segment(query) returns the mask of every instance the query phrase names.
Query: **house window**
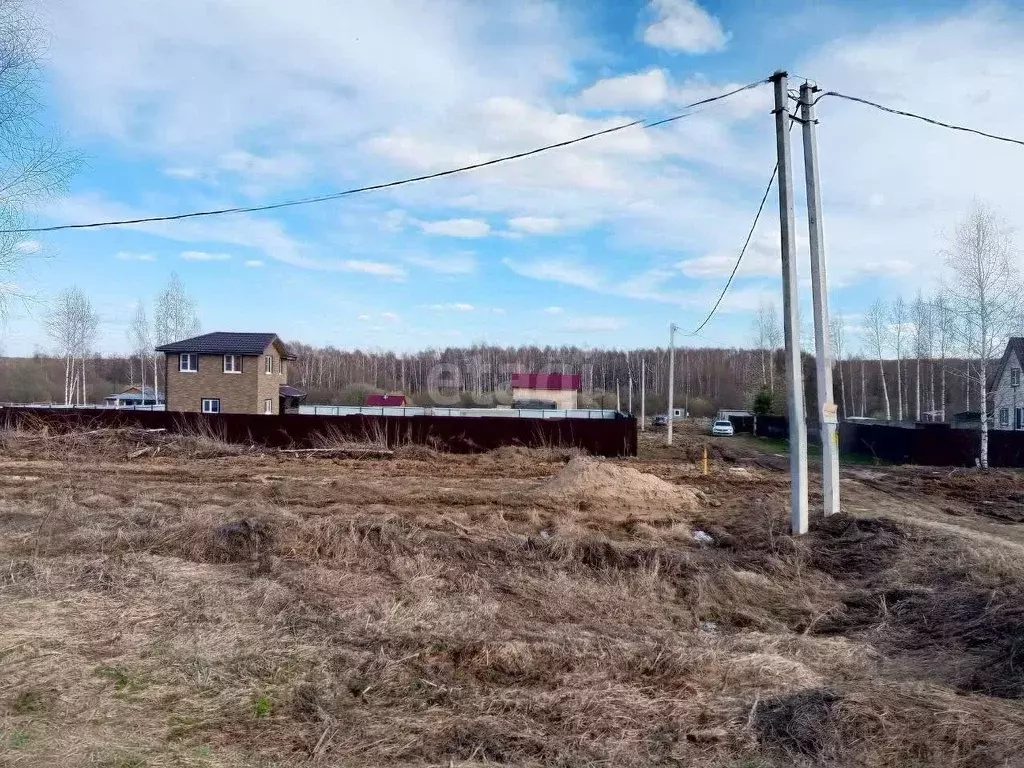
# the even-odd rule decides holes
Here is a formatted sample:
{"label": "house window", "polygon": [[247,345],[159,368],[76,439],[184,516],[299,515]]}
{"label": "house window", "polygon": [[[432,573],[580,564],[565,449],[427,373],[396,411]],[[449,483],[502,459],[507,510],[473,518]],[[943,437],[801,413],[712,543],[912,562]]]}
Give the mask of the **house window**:
{"label": "house window", "polygon": [[242,373],[242,358],[238,355],[224,355],[223,360],[223,369],[224,373]]}
{"label": "house window", "polygon": [[198,354],[194,353],[181,353],[179,356],[179,372],[198,372]]}
{"label": "house window", "polygon": [[1016,387],[1020,386],[1021,380],[1021,370],[1018,368],[1011,368],[1010,377],[1010,387]]}
{"label": "house window", "polygon": [[264,415],[273,415],[273,400],[269,398],[264,400]]}
{"label": "house window", "polygon": [[274,374],[274,359],[272,355],[266,355],[265,358],[265,374]]}
{"label": "house window", "polygon": [[202,413],[220,413],[220,399],[210,398],[202,398]]}
{"label": "house window", "polygon": [[999,425],[1005,427],[1009,426],[1009,408],[1004,407],[999,409]]}

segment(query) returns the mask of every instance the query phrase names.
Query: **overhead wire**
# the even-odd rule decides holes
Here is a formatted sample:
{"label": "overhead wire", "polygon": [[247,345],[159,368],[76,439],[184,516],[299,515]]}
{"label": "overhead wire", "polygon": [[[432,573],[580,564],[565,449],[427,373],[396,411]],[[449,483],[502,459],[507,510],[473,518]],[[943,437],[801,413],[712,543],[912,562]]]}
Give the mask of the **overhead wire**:
{"label": "overhead wire", "polygon": [[723,300],[735,276],[748,248],[760,217],[762,213],[768,197],[775,182],[778,170],[778,162],[774,167],[752,223],[738,257],[726,282],[714,305],[700,324],[687,335],[696,336],[705,327],[712,318]]}
{"label": "overhead wire", "polygon": [[[713,306],[707,315],[696,329],[687,335],[696,336],[707,324],[712,318],[723,300],[733,281],[748,248],[772,187],[775,182],[778,171],[778,163],[776,162],[748,233],[727,281]],[[794,115],[790,115],[791,120],[788,128],[791,132],[796,119]]]}
{"label": "overhead wire", "polygon": [[964,126],[953,124],[911,112],[891,107],[859,97],[850,95],[835,91],[824,91],[812,102],[812,106],[817,104],[820,100],[826,97],[834,97],[866,105],[885,112],[918,120],[934,125],[952,130],[973,134],[1003,142],[1024,146],[1024,140],[1000,135]]}
{"label": "overhead wire", "polygon": [[492,159],[428,174],[343,190],[326,194],[253,206],[239,206],[182,213],[86,223],[0,230],[0,234],[24,234],[86,229],[174,221],[186,219],[244,213],[260,212],[324,202],[362,193],[387,189],[464,173],[528,157],[552,150],[572,145],[634,127],[653,128],[673,122],[689,116],[695,108],[728,98],[737,94],[760,86],[771,81],[765,78],[714,96],[699,100],[681,107],[682,112],[660,120],[639,119],[563,141]]}
{"label": "overhead wire", "polygon": [[[919,120],[934,125],[957,131],[969,133],[1000,141],[1024,146],[1024,140],[999,135],[964,126],[956,125],[907,111],[901,110],[862,98],[835,91],[824,91],[811,102],[812,107],[824,98],[829,96],[843,99],[873,107],[882,111]],[[710,312],[690,335],[695,336],[704,328],[714,315],[730,287],[744,257],[778,171],[778,164],[776,164],[742,248],[723,289]],[[789,90],[786,95],[795,102],[800,100],[795,91]],[[791,131],[793,123],[789,124]]]}

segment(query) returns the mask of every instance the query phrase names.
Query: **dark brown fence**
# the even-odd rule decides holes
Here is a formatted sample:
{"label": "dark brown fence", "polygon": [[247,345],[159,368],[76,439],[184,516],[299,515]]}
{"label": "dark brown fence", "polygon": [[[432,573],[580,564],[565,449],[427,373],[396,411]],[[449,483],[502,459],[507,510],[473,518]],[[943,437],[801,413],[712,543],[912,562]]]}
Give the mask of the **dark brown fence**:
{"label": "dark brown fence", "polygon": [[754,423],[753,432],[756,436],[777,439],[788,439],[788,418],[784,416],[768,415],[757,415],[754,419]]}
{"label": "dark brown fence", "polygon": [[360,441],[371,440],[394,446],[406,443],[422,444],[457,453],[482,452],[506,445],[575,447],[597,456],[635,456],[637,451],[636,419],[629,417],[606,419],[534,419],[530,418],[421,416],[401,417],[355,415],[351,416],[215,414],[122,410],[59,410],[28,408],[0,408],[0,423],[9,427],[45,425],[49,430],[62,431],[128,426],[166,429],[172,432],[198,432],[212,434],[229,442],[248,443],[274,448],[311,447],[323,437]]}
{"label": "dark brown fence", "polygon": [[[947,424],[909,424],[905,426],[843,422],[840,426],[841,451],[871,456],[887,462],[937,466],[973,466],[980,455],[980,429],[956,429]],[[1024,467],[1024,431],[989,431],[988,457],[990,467]]]}

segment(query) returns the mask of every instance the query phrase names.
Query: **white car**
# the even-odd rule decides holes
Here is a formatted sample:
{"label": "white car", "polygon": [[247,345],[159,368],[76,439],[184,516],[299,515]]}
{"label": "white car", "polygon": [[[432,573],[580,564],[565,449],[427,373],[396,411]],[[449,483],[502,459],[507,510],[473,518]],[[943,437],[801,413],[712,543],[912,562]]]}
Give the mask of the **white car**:
{"label": "white car", "polygon": [[730,420],[715,420],[712,425],[711,434],[714,436],[734,436],[734,429]]}

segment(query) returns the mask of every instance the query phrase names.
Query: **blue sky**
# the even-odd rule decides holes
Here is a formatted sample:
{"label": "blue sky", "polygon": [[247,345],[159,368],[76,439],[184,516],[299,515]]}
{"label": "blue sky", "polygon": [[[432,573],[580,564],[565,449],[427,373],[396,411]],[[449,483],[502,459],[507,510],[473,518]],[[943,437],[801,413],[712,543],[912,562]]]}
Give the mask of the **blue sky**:
{"label": "blue sky", "polygon": [[[873,2],[844,3],[530,0],[225,1],[107,0],[101,4],[52,1],[41,12],[52,37],[47,65],[46,115],[87,162],[67,195],[34,213],[40,225],[176,212],[305,196],[443,169],[568,138],[635,118],[673,114],[680,105],[787,68],[826,87],[1010,135],[1021,133],[1020,82],[1024,81],[1024,16],[1012,6],[916,2],[912,12]],[[660,129],[632,130],[472,174],[285,211],[41,236],[24,245],[34,255],[17,275],[2,277],[40,299],[29,309],[16,308],[0,334],[3,352],[22,355],[50,347],[39,321],[47,299],[72,283],[84,288],[102,315],[99,352],[126,352],[125,327],[137,299],[149,303],[174,270],[198,302],[204,330],[266,330],[309,343],[404,350],[478,342],[618,346],[664,344],[669,321],[693,328],[716,298],[744,238],[775,159],[770,87],[764,86]],[[875,297],[934,289],[940,282],[943,236],[976,198],[994,204],[1017,230],[1024,224],[1018,180],[1024,176],[1024,150],[909,122],[836,99],[818,105],[825,226],[833,311],[846,315],[855,348],[859,316]],[[720,313],[691,345],[750,343],[753,314],[761,300],[779,300],[777,203],[773,194],[738,278]],[[796,172],[802,302],[808,300],[801,169]]]}

